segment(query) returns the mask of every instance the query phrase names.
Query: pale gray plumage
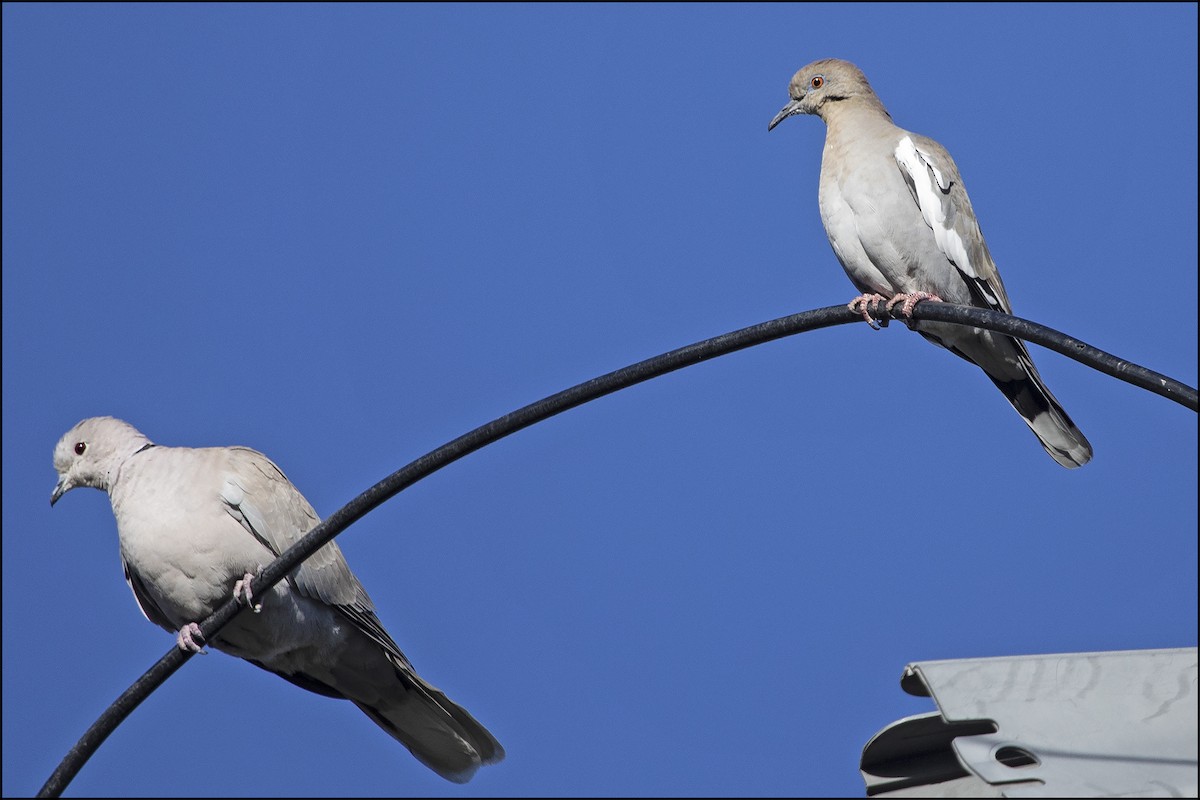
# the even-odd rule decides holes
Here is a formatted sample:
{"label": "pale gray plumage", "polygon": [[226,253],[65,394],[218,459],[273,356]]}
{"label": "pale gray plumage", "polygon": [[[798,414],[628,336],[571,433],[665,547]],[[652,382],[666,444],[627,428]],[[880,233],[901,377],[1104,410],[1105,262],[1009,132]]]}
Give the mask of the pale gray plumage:
{"label": "pale gray plumage", "polygon": [[[273,462],[259,452],[243,447],[190,448],[157,446],[130,424],[108,416],[83,420],[63,436],[54,450],[54,466],[59,476],[50,503],[77,486],[106,490],[114,510],[125,576],[144,615],[170,632],[202,620],[231,596],[236,581],[266,565],[320,521],[312,507]],[[379,622],[369,596],[349,568],[337,544],[330,541],[261,599],[261,613],[238,614],[210,643],[215,648],[247,660],[315,693],[350,700],[436,773],[453,782],[469,781],[480,765],[501,761],[505,752],[493,736],[467,712],[421,678]]]}
{"label": "pale gray plumage", "polygon": [[[785,118],[799,114],[818,115],[827,125],[819,185],[819,211],[833,250],[855,286],[864,293],[887,295],[931,293],[948,302],[1012,312],[1007,294],[987,247],[955,163],[947,151],[935,141],[897,127],[858,66],[842,60],[824,58],[797,71],[789,86],[790,101],[769,124],[769,131]],[[912,327],[931,341],[979,366],[1004,394],[1055,461],[1067,468],[1080,467],[1092,457],[1091,446],[1039,377],[1023,341],[987,331],[940,323],[918,322]]]}

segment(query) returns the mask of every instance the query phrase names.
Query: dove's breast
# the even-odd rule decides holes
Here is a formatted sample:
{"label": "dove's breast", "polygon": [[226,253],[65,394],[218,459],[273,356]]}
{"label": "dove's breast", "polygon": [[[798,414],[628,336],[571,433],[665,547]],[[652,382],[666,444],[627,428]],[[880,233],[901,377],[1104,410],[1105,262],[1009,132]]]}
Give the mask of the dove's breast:
{"label": "dove's breast", "polygon": [[111,499],[117,524],[121,554],[127,569],[138,578],[151,600],[167,615],[175,629],[187,623],[201,620],[230,597],[236,580],[273,560],[274,554],[224,511],[219,496],[222,482],[213,478],[221,473],[197,455],[207,451],[184,448],[155,447],[124,468],[111,489]]}

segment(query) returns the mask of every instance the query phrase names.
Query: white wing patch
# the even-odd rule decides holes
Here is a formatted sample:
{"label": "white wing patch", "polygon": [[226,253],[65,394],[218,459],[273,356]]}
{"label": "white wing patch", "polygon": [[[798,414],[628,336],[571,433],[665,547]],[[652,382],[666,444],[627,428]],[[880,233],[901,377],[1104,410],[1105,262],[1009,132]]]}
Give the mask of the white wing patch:
{"label": "white wing patch", "polygon": [[227,478],[220,493],[221,498],[227,507],[226,511],[238,521],[248,532],[256,537],[267,547],[274,552],[279,552],[273,537],[273,533],[269,528],[265,519],[254,504],[247,501],[245,489],[233,478]]}
{"label": "white wing patch", "polygon": [[908,174],[924,219],[934,234],[937,246],[958,269],[971,278],[978,278],[962,238],[952,225],[956,211],[947,196],[952,185],[933,162],[932,157],[918,148],[908,135],[900,140],[894,154],[899,166]]}
{"label": "white wing patch", "polygon": [[237,482],[232,479],[227,478],[222,487],[221,494],[222,500],[227,504],[235,508],[241,506],[245,495],[244,490]]}

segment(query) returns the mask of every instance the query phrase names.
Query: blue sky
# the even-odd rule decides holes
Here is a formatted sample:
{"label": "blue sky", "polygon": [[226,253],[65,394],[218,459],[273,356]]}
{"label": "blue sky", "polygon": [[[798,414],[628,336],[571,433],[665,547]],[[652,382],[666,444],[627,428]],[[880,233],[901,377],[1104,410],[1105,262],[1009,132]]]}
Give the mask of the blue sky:
{"label": "blue sky", "polygon": [[[77,491],[50,510],[52,445],[81,417],[122,416],[162,445],[250,445],[270,455],[325,516],[405,463],[488,420],[583,380],[697,340],[805,309],[847,302],[854,293],[821,230],[816,193],[824,126],[800,117],[767,134],[794,71],[815,58],[841,56],[861,65],[899,125],[939,139],[955,156],[1017,313],[1196,385],[1197,17],[1195,5],[210,6],[3,5],[3,794],[33,793],[93,719],[173,642],[140,615],[122,578],[111,511],[101,492]],[[118,729],[73,782],[71,795],[860,795],[860,748],[885,724],[933,707],[898,688],[906,663],[932,659],[1196,645],[1196,414],[1035,346],[1041,374],[1095,446],[1095,461],[1075,472],[1054,465],[984,374],[895,325],[880,334],[856,324],[789,338],[678,372],[571,411],[466,458],[391,500],[338,538],[390,631],[422,674],[487,724],[509,753],[463,788],[439,780],[349,704],[315,696],[222,653],[192,660]]]}

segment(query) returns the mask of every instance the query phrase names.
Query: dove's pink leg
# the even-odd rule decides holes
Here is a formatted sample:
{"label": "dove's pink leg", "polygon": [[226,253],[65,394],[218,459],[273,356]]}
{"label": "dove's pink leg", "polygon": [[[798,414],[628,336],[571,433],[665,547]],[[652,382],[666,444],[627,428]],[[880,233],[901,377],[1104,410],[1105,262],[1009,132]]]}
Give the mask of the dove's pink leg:
{"label": "dove's pink leg", "polygon": [[200,653],[203,648],[202,642],[204,641],[199,625],[193,622],[186,625],[180,629],[177,635],[177,644],[180,650],[187,652]]}
{"label": "dove's pink leg", "polygon": [[[197,623],[193,622],[180,629],[177,635],[177,646],[182,650],[197,653],[202,651],[203,636]],[[235,600],[241,602],[240,598],[244,596],[246,604],[256,613],[261,612],[262,604],[254,604],[251,583],[256,574],[248,572],[243,577],[235,583],[233,594]],[[261,564],[258,569],[260,573],[264,568]]]}
{"label": "dove's pink leg", "polygon": [[886,309],[890,314],[894,306],[901,301],[903,302],[901,313],[904,317],[911,319],[913,309],[917,303],[926,300],[930,300],[939,302],[943,302],[942,298],[935,294],[920,291],[909,293],[899,293],[893,296],[886,304]]}
{"label": "dove's pink leg", "polygon": [[[260,613],[262,608],[262,603],[254,604],[251,588],[252,580],[256,577],[256,573],[247,572],[243,577],[235,583],[233,594],[235,600],[241,603],[241,599],[244,595],[246,605],[250,606],[254,613]],[[258,566],[258,573],[261,573],[264,568],[263,564]]]}
{"label": "dove's pink leg", "polygon": [[869,294],[865,293],[853,299],[848,305],[848,309],[860,313],[863,319],[873,329],[878,330],[881,328],[870,315],[868,309],[871,306],[880,303],[885,302],[886,298],[877,293]]}

